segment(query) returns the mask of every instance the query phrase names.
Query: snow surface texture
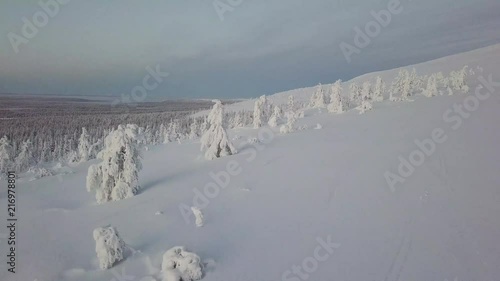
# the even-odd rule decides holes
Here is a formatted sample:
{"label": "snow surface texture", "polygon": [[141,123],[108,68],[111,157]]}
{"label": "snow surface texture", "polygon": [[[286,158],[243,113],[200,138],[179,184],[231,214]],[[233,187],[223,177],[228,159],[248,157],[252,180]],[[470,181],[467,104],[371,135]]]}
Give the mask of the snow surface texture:
{"label": "snow surface texture", "polygon": [[108,226],[106,227],[101,227],[94,230],[93,235],[94,239],[96,243],[96,247],[95,247],[99,263],[100,268],[104,270],[112,267],[116,263],[124,259],[124,252],[126,247],[124,242],[119,235],[117,230],[114,227]]}
{"label": "snow surface texture", "polygon": [[163,255],[163,259],[161,267],[162,271],[163,281],[190,281],[201,280],[203,273],[203,269],[199,255],[189,252],[183,247],[178,246],[173,248],[169,250]]}
{"label": "snow surface texture", "polygon": [[[282,280],[282,275],[296,265],[311,280],[397,281],[404,280],[473,280],[482,281],[497,280],[500,275],[500,225],[498,221],[500,193],[499,161],[500,125],[500,87],[494,86],[492,95],[464,118],[453,111],[455,104],[462,105],[481,83],[475,76],[469,76],[469,94],[459,93],[449,96],[445,92],[429,98],[422,95],[412,96],[413,102],[389,102],[387,94],[382,102],[373,102],[373,109],[362,116],[352,109],[342,114],[318,113],[317,109],[304,110],[304,118],[296,120],[296,127],[323,125],[321,130],[303,130],[280,136],[278,131],[264,142],[249,144],[248,139],[259,138],[259,131],[248,127],[226,131],[240,153],[212,161],[204,161],[198,141],[152,146],[144,154],[143,167],[138,180],[143,192],[126,200],[96,206],[94,195],[84,189],[88,167],[99,161],[84,162],[72,168],[74,173],[60,177],[45,177],[32,182],[19,180],[16,195],[20,198],[22,215],[19,224],[17,254],[21,261],[17,274],[0,272],[0,280],[76,281],[115,280],[161,280],[161,267],[164,250],[176,245],[184,245],[202,256],[213,257],[217,263],[211,270],[205,269],[203,281]],[[500,45],[414,66],[420,75],[457,70],[466,65],[486,78],[491,74],[494,81],[500,81]],[[138,252],[107,270],[95,270],[95,242],[89,234],[97,227],[109,224],[116,226]],[[406,159],[417,147],[414,140],[430,139],[435,128],[442,128],[447,137],[423,163],[391,191],[384,177],[386,171],[397,173],[400,157]],[[329,236],[340,245],[309,274],[302,265],[310,266],[319,239]],[[276,105],[286,105],[292,93],[295,104],[308,103],[315,87],[267,97]],[[209,219],[202,228],[194,229],[195,217],[189,208],[190,219],[187,223],[179,211],[179,203],[198,207]],[[366,75],[355,79],[359,85],[378,76],[388,83],[398,75],[398,69]],[[226,107],[253,110],[255,100]],[[228,163],[239,163],[239,173],[227,173]],[[221,186],[218,193],[204,193],[207,184]],[[445,113],[453,119],[451,123],[442,119]],[[6,255],[0,255],[0,263],[6,265]],[[6,202],[6,192],[0,193],[1,201]],[[343,83],[344,93],[348,92],[348,83]],[[1,247],[6,247],[6,241],[1,238]],[[483,86],[482,94],[489,89]]]}

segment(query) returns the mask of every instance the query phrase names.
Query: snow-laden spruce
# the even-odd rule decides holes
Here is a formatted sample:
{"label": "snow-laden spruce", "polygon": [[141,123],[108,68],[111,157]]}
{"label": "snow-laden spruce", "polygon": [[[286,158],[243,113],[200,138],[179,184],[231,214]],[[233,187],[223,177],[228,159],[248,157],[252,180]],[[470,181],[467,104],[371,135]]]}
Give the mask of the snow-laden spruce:
{"label": "snow-laden spruce", "polygon": [[116,130],[110,132],[105,139],[105,148],[98,154],[98,158],[102,160],[102,163],[91,165],[89,168],[87,178],[87,190],[90,192],[94,191],[96,194],[96,199],[98,203],[104,203],[110,201],[115,201],[125,199],[134,196],[139,191],[138,172],[142,169],[141,156],[136,140],[138,137],[138,127],[135,125],[130,125],[124,126],[120,125]]}
{"label": "snow-laden spruce", "polygon": [[13,149],[7,137],[8,136],[3,136],[0,140],[0,173],[6,173],[11,166],[13,161],[12,159],[13,155]]}
{"label": "snow-laden spruce", "polygon": [[79,162],[84,162],[89,160],[90,158],[91,148],[90,137],[85,127],[83,127],[82,130],[78,143],[78,156]]}
{"label": "snow-laden spruce", "polygon": [[379,102],[384,100],[383,94],[385,90],[385,84],[380,76],[377,76],[375,84],[373,91],[373,101]]}
{"label": "snow-laden spruce", "polygon": [[328,106],[328,111],[331,113],[335,113],[339,114],[344,112],[345,111],[342,96],[342,82],[341,80],[337,80],[333,85],[331,89],[330,103]]}
{"label": "snow-laden spruce", "polygon": [[200,257],[194,253],[189,252],[184,248],[186,247],[178,246],[172,248],[165,252],[162,263],[161,268],[162,281],[191,281],[200,280],[203,275],[203,266]]}
{"label": "snow-laden spruce", "polygon": [[287,110],[286,114],[285,112],[285,116],[287,119],[287,123],[281,126],[280,129],[280,133],[283,134],[287,134],[295,131],[296,130],[295,125],[297,118],[298,113],[297,112],[293,110],[293,107],[289,107]]}
{"label": "snow-laden spruce", "polygon": [[95,248],[98,260],[99,260],[99,267],[103,270],[111,268],[114,264],[124,259],[124,252],[126,248],[126,244],[119,235],[118,231],[114,227],[110,226],[96,228],[93,232],[93,236],[96,244]]}
{"label": "snow-laden spruce", "polygon": [[437,95],[438,94],[438,90],[437,83],[438,83],[437,78],[437,74],[433,74],[428,77],[427,86],[425,90],[423,91],[423,95],[427,97],[432,97]]}
{"label": "snow-laden spruce", "polygon": [[352,82],[349,86],[349,108],[354,108],[360,105],[362,100],[361,95],[361,90],[358,84],[354,82]]}
{"label": "snow-laden spruce", "polygon": [[323,88],[321,84],[319,84],[316,89],[315,93],[311,96],[310,105],[313,108],[322,108],[326,107],[326,103],[325,96]]}
{"label": "snow-laden spruce", "polygon": [[264,94],[255,102],[253,114],[254,118],[253,122],[253,126],[256,130],[257,129],[263,126],[267,121],[269,117],[269,106],[267,98]]}
{"label": "snow-laden spruce", "polygon": [[372,109],[371,99],[372,94],[371,91],[371,87],[370,82],[365,82],[363,83],[362,92],[362,100],[361,104],[358,108],[359,111],[360,109],[360,114],[362,114]]}
{"label": "snow-laden spruce", "polygon": [[467,77],[467,72],[468,66],[464,66],[461,70],[457,71],[452,71],[450,74],[450,82],[452,89],[456,91],[460,91],[464,93],[468,93],[469,92],[469,88],[466,81]]}
{"label": "snow-laden spruce", "polygon": [[270,118],[269,119],[268,125],[273,128],[277,127],[280,120],[282,116],[282,111],[280,107],[279,106],[275,106],[273,110],[273,112]]}
{"label": "snow-laden spruce", "polygon": [[30,140],[28,140],[23,142],[20,153],[19,153],[15,159],[15,167],[17,171],[25,171],[29,168],[35,165],[36,163],[35,159],[32,154],[32,144]]}
{"label": "snow-laden spruce", "polygon": [[208,160],[212,160],[218,158],[235,154],[237,152],[235,148],[228,138],[227,133],[225,127],[224,116],[224,110],[222,104],[220,100],[214,100],[214,104],[213,108],[209,114],[208,117],[209,128],[206,131],[201,138],[201,151],[205,150],[205,158]]}

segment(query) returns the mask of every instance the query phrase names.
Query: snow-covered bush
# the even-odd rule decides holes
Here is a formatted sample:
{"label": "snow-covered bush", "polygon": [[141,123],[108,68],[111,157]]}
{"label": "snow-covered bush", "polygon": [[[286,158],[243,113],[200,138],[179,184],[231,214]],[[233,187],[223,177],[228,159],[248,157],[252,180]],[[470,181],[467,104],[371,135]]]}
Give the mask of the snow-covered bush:
{"label": "snow-covered bush", "polygon": [[100,268],[103,270],[111,268],[114,264],[124,259],[124,252],[126,248],[126,245],[119,235],[118,231],[114,227],[110,226],[96,228],[93,232],[93,236],[96,243],[96,247],[95,248],[99,263]]}
{"label": "snow-covered bush", "polygon": [[319,84],[316,89],[315,93],[311,96],[310,105],[313,108],[324,108],[326,105],[325,96],[323,88],[321,84]]}
{"label": "snow-covered bush", "polygon": [[100,203],[125,199],[134,196],[139,191],[138,174],[142,167],[140,152],[136,142],[138,127],[135,125],[130,125],[124,126],[120,125],[105,138],[105,147],[98,155],[99,159],[104,160],[100,163],[89,166],[87,178],[87,190],[90,192],[95,191],[97,202]]}
{"label": "snow-covered bush", "polygon": [[202,227],[204,224],[204,220],[203,222],[204,217],[202,212],[199,208],[195,207],[191,207],[191,209],[195,217],[195,223],[197,227]]}
{"label": "snow-covered bush", "polygon": [[30,167],[28,170],[28,172],[33,174],[34,175],[34,179],[39,179],[41,178],[55,175],[55,172],[46,168],[42,167]]}
{"label": "snow-covered bush", "polygon": [[346,110],[344,110],[344,106],[342,98],[342,87],[341,83],[343,81],[339,80],[334,83],[334,84],[331,89],[331,92],[330,103],[328,106],[328,111],[331,113],[342,113]]}
{"label": "snow-covered bush", "polygon": [[255,102],[253,116],[254,118],[253,123],[253,127],[256,129],[262,127],[267,121],[269,112],[269,107],[267,98],[264,94]]}
{"label": "snow-covered bush", "polygon": [[206,160],[212,160],[218,158],[235,154],[237,152],[236,149],[231,142],[228,137],[224,125],[224,112],[222,104],[220,100],[214,100],[215,105],[214,105],[212,110],[209,114],[208,119],[210,126],[201,139],[201,150],[206,149],[205,156]]}
{"label": "snow-covered bush", "polygon": [[280,121],[282,115],[281,108],[277,106],[275,106],[273,110],[273,112],[270,118],[269,119],[268,125],[273,128],[278,126],[278,122]]}
{"label": "snow-covered bush", "polygon": [[10,143],[10,142],[6,136],[5,136],[0,139],[0,173],[4,173],[8,171],[8,169],[12,167],[11,166],[13,161],[12,159],[13,155],[13,149]]}
{"label": "snow-covered bush", "polygon": [[161,268],[162,272],[162,277],[163,281],[191,281],[200,280],[203,275],[203,266],[201,260],[199,256],[193,253],[189,252],[183,247],[177,246],[165,252],[162,263]]}

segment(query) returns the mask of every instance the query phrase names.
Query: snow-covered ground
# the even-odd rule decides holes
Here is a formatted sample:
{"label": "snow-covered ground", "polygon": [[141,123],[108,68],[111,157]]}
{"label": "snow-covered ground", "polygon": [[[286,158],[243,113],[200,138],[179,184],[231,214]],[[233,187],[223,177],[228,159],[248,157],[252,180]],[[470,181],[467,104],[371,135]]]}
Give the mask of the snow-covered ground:
{"label": "snow-covered ground", "polygon": [[[413,102],[375,102],[373,110],[360,116],[355,109],[339,116],[309,108],[297,124],[308,128],[285,136],[265,128],[260,130],[245,128],[228,131],[239,151],[236,155],[212,161],[204,160],[197,141],[156,146],[145,151],[140,183],[143,189],[137,196],[126,200],[97,205],[93,193],[86,192],[85,183],[88,168],[94,161],[73,167],[74,173],[44,178],[35,181],[19,180],[18,187],[17,274],[11,274],[2,269],[0,280],[72,281],[77,280],[159,280],[163,253],[176,246],[182,246],[200,256],[205,268],[204,280],[263,281],[270,280],[415,281],[454,280],[495,281],[500,277],[500,148],[500,86],[493,87],[491,96],[480,100],[476,110],[454,113],[454,104],[470,102],[481,76],[500,82],[500,44],[415,66],[419,74],[456,70],[467,64],[477,73],[469,78],[471,93],[429,98],[418,95]],[[126,259],[109,270],[100,270],[95,251],[93,229],[110,224],[114,226],[131,249],[125,253]],[[432,139],[435,130],[443,130],[434,151],[392,191],[384,176],[388,171],[397,175],[401,159],[407,159],[418,148],[414,140]],[[285,102],[290,93],[303,101],[308,100],[314,89],[310,88],[278,94],[270,98],[275,102]],[[203,227],[197,227],[193,214],[186,220],[186,209],[202,204]],[[398,70],[369,74],[355,79],[362,81],[380,75],[390,83]],[[246,101],[228,107],[252,109],[253,101]],[[6,253],[8,243],[0,237],[2,253]],[[6,268],[6,255],[1,255],[0,264]],[[4,208],[7,194],[2,190],[1,201]],[[247,142],[260,136],[261,143]],[[484,86],[480,93],[489,92]],[[319,123],[323,129],[314,129]]]}

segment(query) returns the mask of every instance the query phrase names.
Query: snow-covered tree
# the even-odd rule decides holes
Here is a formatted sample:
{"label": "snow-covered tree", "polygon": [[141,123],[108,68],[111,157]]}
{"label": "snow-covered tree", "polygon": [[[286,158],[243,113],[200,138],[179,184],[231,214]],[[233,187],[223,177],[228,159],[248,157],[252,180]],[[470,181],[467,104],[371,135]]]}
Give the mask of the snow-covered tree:
{"label": "snow-covered tree", "polygon": [[181,246],[177,246],[172,248],[164,253],[161,267],[161,271],[162,281],[193,281],[200,280],[203,275],[203,266],[200,257],[194,253],[188,252],[185,248]]}
{"label": "snow-covered tree", "polygon": [[253,127],[256,129],[262,127],[267,121],[269,112],[269,107],[267,98],[264,94],[255,102],[253,115],[254,117],[253,123]]}
{"label": "snow-covered tree", "polygon": [[287,110],[286,114],[285,112],[285,116],[287,119],[287,123],[281,126],[280,129],[280,133],[285,134],[293,132],[296,130],[295,125],[297,119],[297,115],[298,115],[295,111],[291,110]]}
{"label": "snow-covered tree", "polygon": [[87,178],[87,190],[90,192],[95,191],[96,195],[96,199],[98,203],[121,200],[134,196],[139,191],[140,187],[138,181],[138,172],[142,169],[141,156],[136,140],[138,137],[138,127],[130,124],[126,126],[119,125],[117,129],[113,131],[105,138],[104,149],[98,154],[98,158],[104,160],[100,163],[89,166]]}
{"label": "snow-covered tree", "polygon": [[17,171],[25,171],[36,164],[36,162],[32,154],[32,144],[30,140],[25,140],[22,145],[20,152],[15,159],[15,166]]}
{"label": "snow-covered tree", "polygon": [[452,71],[450,74],[450,83],[453,90],[458,91],[462,91],[463,93],[467,93],[469,92],[469,88],[466,81],[467,77],[467,72],[468,66],[464,66],[461,70],[457,71]]}
{"label": "snow-covered tree", "polygon": [[14,152],[9,140],[8,140],[7,136],[5,136],[0,139],[0,172],[3,173],[8,172],[9,168],[13,168],[12,165],[13,159],[13,154]]}
{"label": "snow-covered tree", "polygon": [[290,95],[288,98],[287,107],[286,111],[294,111],[296,110],[295,106],[295,101],[294,96]]}
{"label": "snow-covered tree", "polygon": [[315,93],[311,96],[310,105],[313,108],[322,108],[326,107],[325,95],[324,92],[323,88],[321,84],[319,84],[316,89]]}
{"label": "snow-covered tree", "polygon": [[189,139],[193,140],[199,137],[198,132],[198,126],[196,122],[196,120],[192,120],[191,125],[190,123],[190,128]]}
{"label": "snow-covered tree", "polygon": [[361,104],[362,98],[361,94],[361,90],[358,84],[354,82],[349,85],[349,107],[355,107]]}
{"label": "snow-covered tree", "polygon": [[80,162],[84,162],[89,160],[90,159],[90,155],[89,154],[91,146],[90,142],[90,138],[85,127],[83,127],[82,130],[78,143],[78,157]]}
{"label": "snow-covered tree", "polygon": [[383,94],[385,90],[385,84],[380,76],[379,75],[376,79],[375,85],[373,91],[373,100],[377,102],[383,101],[384,97],[383,98]]}
{"label": "snow-covered tree", "polygon": [[99,265],[102,270],[108,269],[118,262],[124,259],[124,252],[126,249],[126,244],[119,235],[118,231],[114,227],[110,226],[96,228],[93,232],[93,237],[96,243],[95,249],[99,261]]}
{"label": "snow-covered tree", "polygon": [[269,119],[268,125],[273,128],[278,126],[278,122],[279,122],[282,116],[282,112],[280,107],[279,106],[275,106],[273,110],[273,112],[270,118]]}
{"label": "snow-covered tree", "polygon": [[242,114],[241,112],[236,112],[233,119],[232,118],[231,127],[234,128],[239,128],[244,127],[243,119]]}
{"label": "snow-covered tree", "polygon": [[437,75],[435,74],[431,74],[433,75],[430,75],[427,82],[427,86],[423,93],[426,97],[430,97],[435,96],[438,94],[437,81]]}
{"label": "snow-covered tree", "polygon": [[225,128],[224,115],[224,110],[222,104],[220,100],[214,100],[215,105],[214,106],[208,117],[209,127],[207,131],[203,135],[201,139],[201,150],[205,150],[205,158],[208,160],[212,160],[218,158],[235,154],[237,152],[235,148],[228,138],[227,133]]}
{"label": "snow-covered tree", "polygon": [[365,82],[363,83],[362,92],[362,101],[361,105],[357,108],[360,110],[360,114],[362,114],[366,112],[367,111],[372,109],[371,98],[371,87],[370,82]]}
{"label": "snow-covered tree", "polygon": [[342,113],[345,111],[342,96],[342,82],[341,80],[337,80],[333,85],[331,89],[330,103],[328,106],[328,111],[331,113]]}

